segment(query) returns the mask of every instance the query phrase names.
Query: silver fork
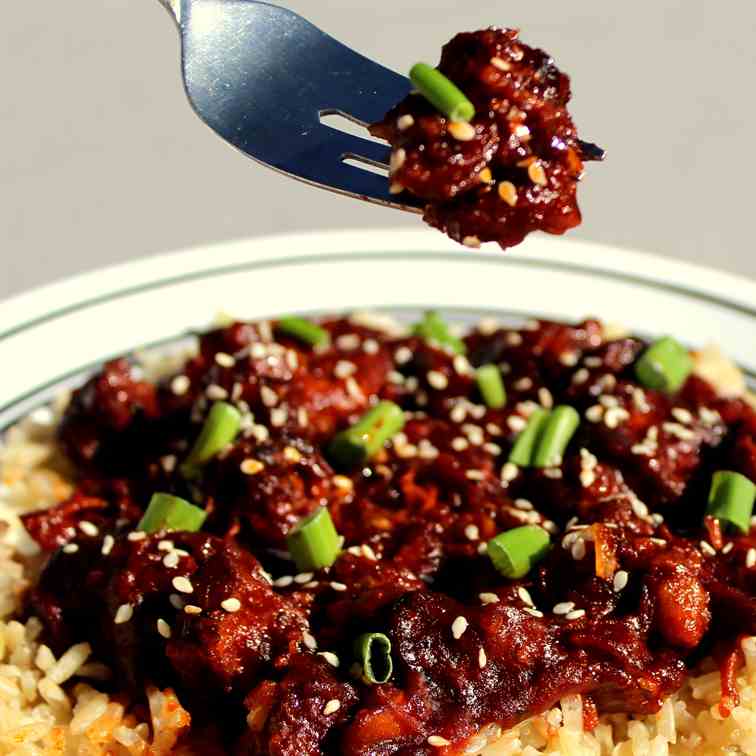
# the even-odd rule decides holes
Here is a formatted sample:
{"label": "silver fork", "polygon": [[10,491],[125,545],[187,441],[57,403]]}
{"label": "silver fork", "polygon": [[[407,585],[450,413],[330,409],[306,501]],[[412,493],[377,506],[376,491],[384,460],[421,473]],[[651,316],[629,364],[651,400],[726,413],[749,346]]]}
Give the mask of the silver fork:
{"label": "silver fork", "polygon": [[[197,115],[215,132],[252,159],[296,179],[326,189],[395,208],[418,212],[420,203],[406,193],[399,196],[389,194],[386,175],[389,161],[389,145],[342,131],[323,122],[324,117],[338,115],[363,128],[375,122],[410,92],[410,80],[350,49],[292,11],[256,0],[160,0],[176,21],[181,39],[183,81],[190,102]],[[596,146],[584,143],[583,152],[589,149]]]}

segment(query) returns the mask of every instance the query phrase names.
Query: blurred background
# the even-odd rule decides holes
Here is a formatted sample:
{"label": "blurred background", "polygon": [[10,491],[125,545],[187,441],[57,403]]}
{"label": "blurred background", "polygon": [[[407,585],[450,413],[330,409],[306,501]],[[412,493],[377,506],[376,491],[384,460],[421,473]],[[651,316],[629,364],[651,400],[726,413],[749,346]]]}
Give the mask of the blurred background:
{"label": "blurred background", "polygon": [[[3,83],[0,158],[0,227],[3,243],[0,297],[86,269],[190,245],[275,232],[332,227],[420,227],[418,218],[306,187],[255,165],[224,144],[191,113],[180,84],[177,36],[171,20],[156,0],[98,0],[38,3],[5,1],[0,12],[0,67]],[[440,46],[456,32],[494,24],[521,27],[523,41],[546,48],[573,80],[573,113],[583,136],[609,149],[608,162],[590,167],[580,195],[585,222],[572,236],[651,251],[756,277],[756,255],[752,255],[756,153],[752,148],[756,100],[753,96],[756,67],[752,36],[756,25],[755,2],[710,3],[703,0],[636,0],[630,4],[587,0],[504,3],[499,0],[325,0],[282,0],[281,4],[295,10],[346,43],[402,72],[419,59],[436,63]]]}

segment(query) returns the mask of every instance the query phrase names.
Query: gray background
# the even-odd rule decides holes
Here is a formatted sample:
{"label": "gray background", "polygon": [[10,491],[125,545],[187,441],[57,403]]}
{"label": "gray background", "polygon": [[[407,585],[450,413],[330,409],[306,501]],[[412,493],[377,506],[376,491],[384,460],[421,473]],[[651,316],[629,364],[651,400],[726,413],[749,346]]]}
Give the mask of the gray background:
{"label": "gray background", "polygon": [[[0,135],[0,230],[1,236],[0,298],[67,274],[187,245],[279,231],[332,227],[417,226],[417,218],[305,187],[246,161],[204,127],[190,111],[180,86],[177,37],[170,19],[155,0],[73,0],[54,2],[4,0],[0,5]],[[487,0],[285,0],[287,5],[361,51],[401,71],[420,58],[435,62],[439,48],[455,31],[493,24],[521,27],[523,40],[546,48],[573,78],[574,114],[584,137],[598,141],[611,152],[607,164],[591,167],[581,192],[584,223],[574,236],[648,250],[756,276],[750,229],[756,220],[756,153],[753,148],[756,3],[737,0],[713,3],[702,0],[636,0],[622,3],[597,0],[510,2]]]}

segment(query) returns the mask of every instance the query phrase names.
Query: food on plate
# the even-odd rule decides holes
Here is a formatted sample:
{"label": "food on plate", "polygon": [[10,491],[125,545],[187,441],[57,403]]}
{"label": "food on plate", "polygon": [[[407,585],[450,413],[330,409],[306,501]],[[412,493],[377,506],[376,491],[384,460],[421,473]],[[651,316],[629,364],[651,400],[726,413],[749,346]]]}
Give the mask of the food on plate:
{"label": "food on plate", "polygon": [[390,177],[392,194],[410,193],[425,203],[424,220],[457,241],[476,248],[481,242],[496,241],[504,248],[518,244],[530,233],[537,230],[559,235],[582,222],[576,195],[585,160],[599,159],[603,152],[579,141],[567,104],[571,96],[569,78],[557,68],[549,54],[520,42],[517,30],[492,28],[479,32],[458,34],[444,47],[437,70],[421,63],[412,68],[411,77],[416,90],[370,129],[374,135],[388,140],[392,147]]}
{"label": "food on plate", "polygon": [[111,361],[72,394],[58,419],[33,417],[9,433],[1,456],[0,512],[17,544],[3,552],[0,637],[0,753],[234,753],[276,756],[545,753],[713,753],[724,747],[752,754],[756,736],[756,540],[752,526],[756,472],[756,413],[745,396],[719,392],[710,352],[704,378],[697,374],[699,358],[670,337],[649,343],[630,334],[611,339],[596,319],[574,324],[534,321],[512,328],[485,321],[463,335],[435,312],[408,329],[363,315],[313,321],[293,316],[272,322],[233,322],[200,335],[197,349],[154,375],[129,358]]}

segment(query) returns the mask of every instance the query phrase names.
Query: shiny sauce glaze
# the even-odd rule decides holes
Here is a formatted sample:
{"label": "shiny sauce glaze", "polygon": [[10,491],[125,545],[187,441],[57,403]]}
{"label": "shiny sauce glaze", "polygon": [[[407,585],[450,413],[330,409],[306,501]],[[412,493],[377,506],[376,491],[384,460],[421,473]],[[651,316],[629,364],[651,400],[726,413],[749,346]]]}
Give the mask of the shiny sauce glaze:
{"label": "shiny sauce glaze", "polygon": [[577,201],[577,184],[583,172],[583,161],[593,156],[583,154],[567,105],[571,95],[569,77],[560,71],[549,54],[520,42],[517,30],[493,28],[477,32],[457,34],[443,49],[438,69],[463,92],[475,107],[476,114],[470,123],[453,123],[418,93],[411,94],[370,129],[374,135],[386,139],[392,145],[391,192],[400,196],[405,191],[424,202],[424,220],[459,242],[475,247],[482,242],[495,241],[505,248],[518,244],[530,233],[537,230],[559,235],[580,224],[581,216]]}
{"label": "shiny sauce glaze", "polygon": [[[270,324],[235,323],[200,336],[200,349],[177,374],[153,384],[125,359],[112,361],[74,393],[59,430],[59,441],[77,469],[77,491],[56,508],[25,516],[26,528],[50,556],[27,608],[43,620],[48,641],[56,651],[85,639],[114,671],[111,687],[139,698],[146,682],[172,686],[193,718],[188,739],[211,736],[224,752],[284,756],[461,754],[485,728],[507,728],[579,692],[588,711],[650,713],[681,685],[688,669],[707,654],[721,660],[731,707],[739,636],[756,633],[756,533],[733,534],[704,515],[711,472],[726,467],[756,480],[756,414],[743,399],[718,397],[711,384],[694,375],[672,396],[637,385],[632,367],[646,344],[632,336],[607,341],[595,319],[572,325],[541,321],[514,329],[482,325],[465,336],[466,357],[357,317],[325,320],[332,346],[316,349],[274,334]],[[536,407],[567,403],[580,413],[580,424],[558,466],[524,469],[506,461],[515,439]],[[338,469],[328,455],[328,441],[360,416],[378,397],[398,403],[406,412],[406,427],[360,469]],[[299,574],[287,557],[285,536],[303,515],[326,505],[345,545],[335,564],[318,572]],[[553,546],[547,557],[521,580],[507,580],[493,568],[484,544],[498,533],[528,523],[548,530]],[[233,402],[243,414],[242,434],[190,483],[178,471],[213,401]],[[201,532],[140,533],[135,527],[154,491],[172,492],[205,508],[209,515]],[[394,673],[386,684],[368,684],[354,667],[353,639],[367,631],[384,632],[392,642]],[[483,363],[499,365],[509,398],[501,410],[488,409],[479,396],[472,368]]]}

